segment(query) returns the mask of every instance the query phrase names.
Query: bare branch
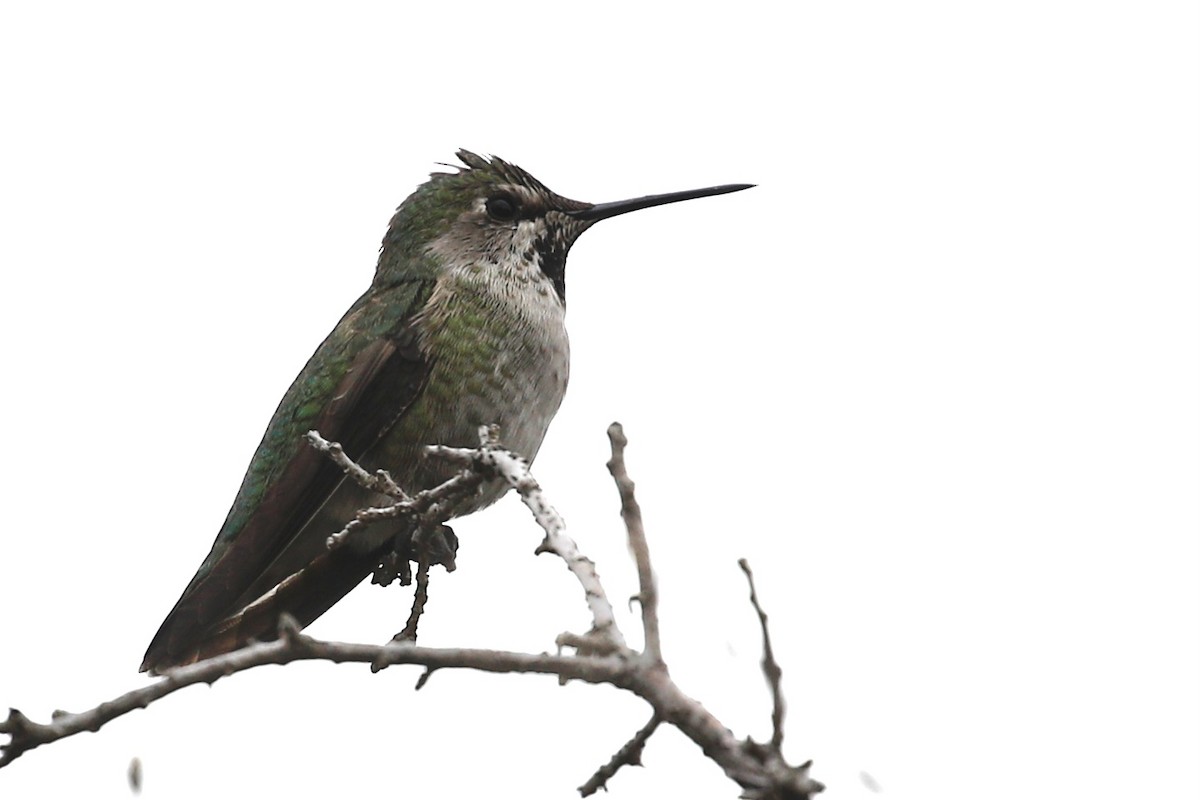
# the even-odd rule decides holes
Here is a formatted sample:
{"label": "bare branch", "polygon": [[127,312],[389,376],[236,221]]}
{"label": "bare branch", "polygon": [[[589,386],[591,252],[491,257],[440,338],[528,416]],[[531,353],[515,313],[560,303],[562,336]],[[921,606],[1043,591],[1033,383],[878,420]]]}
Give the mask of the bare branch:
{"label": "bare branch", "polygon": [[656,712],[643,728],[638,731],[630,740],[617,751],[609,762],[599,768],[578,790],[583,797],[589,796],[602,788],[607,789],[607,781],[612,778],[622,766],[642,766],[641,755],[646,742],[663,720]]}
{"label": "bare branch", "polygon": [[782,670],[774,656],[768,626],[768,617],[758,600],[752,571],[746,559],[742,558],[737,562],[747,578],[750,590],[750,600],[759,617],[763,638],[763,657],[761,661],[762,668],[772,694],[773,705],[772,720],[773,731],[771,745],[776,752],[780,751],[784,735],[783,726],[786,708],[781,686]]}
{"label": "bare branch", "polygon": [[[807,778],[807,764],[795,769],[786,765],[780,757],[749,741],[740,741],[695,700],[682,693],[661,668],[635,663],[619,655],[596,656],[535,654],[461,648],[424,648],[403,641],[380,645],[343,643],[313,639],[300,633],[293,619],[281,619],[281,636],[277,640],[255,644],[190,665],[171,669],[155,682],[84,712],[56,714],[49,724],[34,723],[14,708],[0,728],[11,737],[0,756],[0,767],[39,746],[86,731],[96,731],[110,721],[198,682],[211,684],[224,677],[263,665],[317,660],[387,666],[409,664],[425,666],[428,671],[449,668],[472,669],[486,672],[552,674],[567,680],[612,684],[643,697],[663,720],[672,723],[702,748],[730,777],[755,797],[805,797],[820,790],[820,784]],[[797,789],[791,794],[770,794],[784,784]]]}
{"label": "bare branch", "polygon": [[211,684],[224,677],[266,664],[282,665],[297,661],[324,660],[336,663],[360,663],[384,665],[415,664],[430,668],[462,668],[493,672],[556,674],[593,683],[612,682],[624,672],[626,666],[617,658],[584,658],[461,648],[422,648],[407,642],[392,642],[382,645],[356,644],[317,640],[299,633],[294,621],[285,616],[281,623],[280,639],[255,644],[189,665],[167,670],[159,680],[81,713],[59,713],[47,724],[31,722],[17,709],[11,709],[8,718],[0,724],[0,732],[11,736],[0,757],[0,766],[7,764],[28,750],[85,731],[97,731],[106,723],[186,687],[200,683]]}
{"label": "bare branch", "polygon": [[[780,670],[771,649],[766,616],[758,602],[748,564],[740,562],[750,581],[751,601],[758,612],[764,635],[764,668],[775,696],[774,735],[769,745],[738,739],[696,700],[683,693],[671,679],[660,653],[654,576],[640,516],[623,460],[625,439],[618,424],[608,430],[614,451],[610,467],[622,495],[622,508],[639,574],[646,653],[638,655],[626,647],[593,564],[564,533],[566,528],[519,456],[500,448],[494,430],[485,430],[480,449],[433,448],[432,453],[456,460],[470,469],[438,487],[397,503],[418,518],[418,533],[428,533],[464,487],[472,490],[483,481],[501,478],[518,490],[546,535],[537,552],[552,552],[562,557],[583,587],[593,616],[593,629],[585,635],[565,633],[557,637],[558,655],[457,648],[426,648],[404,639],[381,645],[355,644],[316,640],[303,634],[291,616],[280,617],[278,638],[167,671],[158,681],[80,713],[56,712],[49,723],[34,723],[14,708],[0,724],[0,732],[11,737],[0,749],[0,768],[33,748],[85,731],[95,731],[113,719],[195,683],[208,683],[257,666],[307,660],[367,663],[375,671],[391,665],[410,664],[424,667],[417,689],[437,670],[452,668],[497,672],[553,674],[562,682],[607,683],[643,698],[653,709],[652,719],[580,788],[586,796],[602,786],[622,765],[638,763],[643,745],[662,721],[674,725],[742,787],[743,797],[755,800],[801,800],[821,791],[824,786],[807,775],[811,762],[793,768],[781,757],[783,702],[779,681]],[[417,535],[418,590],[405,634],[413,635],[427,597],[429,560]],[[317,438],[313,445],[324,448],[351,474],[385,490],[380,492],[394,497],[385,474],[373,475],[356,467],[336,445]],[[565,646],[574,649],[573,654],[561,654]]]}
{"label": "bare branch", "polygon": [[641,612],[645,643],[645,656],[655,662],[662,662],[661,646],[657,608],[657,590],[639,506],[634,494],[635,485],[625,469],[624,452],[627,441],[620,423],[613,423],[607,430],[613,454],[607,466],[617,486],[621,500],[621,514],[626,526],[630,549],[633,555],[638,572],[639,592],[638,598]]}

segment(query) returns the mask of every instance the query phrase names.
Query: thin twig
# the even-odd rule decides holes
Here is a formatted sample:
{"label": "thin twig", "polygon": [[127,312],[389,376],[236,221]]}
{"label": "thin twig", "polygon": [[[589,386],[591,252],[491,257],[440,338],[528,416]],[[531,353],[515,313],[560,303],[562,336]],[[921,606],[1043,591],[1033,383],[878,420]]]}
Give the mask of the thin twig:
{"label": "thin twig", "polygon": [[610,761],[600,767],[578,790],[583,797],[589,796],[602,788],[607,788],[606,784],[622,766],[642,766],[641,755],[646,742],[662,721],[662,717],[656,712],[642,729],[636,732],[634,736],[616,752]]}
{"label": "thin twig", "polygon": [[762,608],[757,596],[752,571],[746,559],[742,558],[737,562],[748,580],[750,591],[750,600],[758,615],[763,637],[763,657],[761,661],[762,668],[772,694],[773,705],[772,718],[772,735],[771,746],[776,752],[780,752],[784,735],[785,702],[781,686],[782,670],[774,656],[768,626],[768,616]]}
{"label": "thin twig", "polygon": [[635,485],[627,473],[624,456],[627,440],[619,423],[612,423],[607,430],[611,445],[612,455],[607,466],[616,483],[621,501],[621,514],[626,526],[629,545],[637,567],[639,583],[639,602],[644,633],[646,657],[656,663],[663,663],[657,609],[658,603],[657,590],[639,505],[634,494]]}
{"label": "thin twig", "polygon": [[306,439],[310,445],[328,457],[361,486],[391,497],[404,503],[410,499],[403,489],[397,485],[386,470],[378,470],[374,473],[370,473],[346,455],[341,444],[324,439],[316,430],[306,432]]}
{"label": "thin twig", "polygon": [[416,585],[413,602],[409,617],[403,630],[394,636],[395,640],[413,642],[417,641],[417,628],[426,603],[428,599],[428,589],[430,562],[427,554],[421,554],[416,575]]}
{"label": "thin twig", "polygon": [[435,487],[422,491],[411,497],[394,481],[385,469],[371,473],[348,457],[340,443],[326,440],[316,430],[306,433],[306,439],[313,448],[326,455],[340,467],[348,476],[366,489],[391,497],[396,501],[392,505],[365,508],[358,511],[353,519],[347,522],[342,529],[327,538],[327,548],[332,549],[342,546],[346,540],[371,524],[383,520],[406,516],[419,516],[423,525],[434,526],[443,523],[453,515],[458,502],[474,493],[476,489],[485,479],[484,475],[473,472],[459,473]]}

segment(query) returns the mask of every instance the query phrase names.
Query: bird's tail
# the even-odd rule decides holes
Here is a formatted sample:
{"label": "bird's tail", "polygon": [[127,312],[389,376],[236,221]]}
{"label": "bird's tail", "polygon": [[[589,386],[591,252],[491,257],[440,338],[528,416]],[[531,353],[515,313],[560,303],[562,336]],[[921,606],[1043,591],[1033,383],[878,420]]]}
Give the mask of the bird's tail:
{"label": "bird's tail", "polygon": [[[336,604],[368,575],[375,573],[374,582],[386,585],[399,577],[404,584],[410,579],[409,562],[417,560],[412,529],[407,529],[371,547],[360,549],[350,544],[323,552],[302,569],[283,580],[270,591],[238,612],[226,618],[180,649],[151,648],[140,670],[157,675],[172,667],[183,666],[236,650],[253,642],[273,640],[278,637],[280,616],[290,614],[303,629]],[[452,529],[445,525],[440,525],[423,540],[421,557],[450,571],[454,571],[458,540]]]}
{"label": "bird's tail", "polygon": [[143,671],[159,674],[170,668],[189,664],[238,649],[254,641],[277,639],[280,614],[287,613],[297,620],[301,628],[308,626],[340,600],[373,571],[380,558],[379,551],[356,552],[350,547],[343,547],[323,553],[302,570],[286,578],[271,591],[234,615],[223,620],[187,650],[163,655],[152,663],[148,660],[142,666]]}

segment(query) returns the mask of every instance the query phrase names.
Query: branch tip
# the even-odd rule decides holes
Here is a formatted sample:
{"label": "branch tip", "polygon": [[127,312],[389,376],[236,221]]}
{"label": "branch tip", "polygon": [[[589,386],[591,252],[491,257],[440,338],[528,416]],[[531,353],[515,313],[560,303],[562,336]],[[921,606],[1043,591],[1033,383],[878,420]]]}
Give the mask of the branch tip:
{"label": "branch tip", "polygon": [[419,677],[414,687],[414,691],[419,691],[424,687],[435,670],[434,668],[426,668]]}
{"label": "branch tip", "polygon": [[[753,573],[747,559],[741,558],[737,563],[745,574],[750,590],[750,601],[758,616],[763,638],[763,654],[760,664],[772,695],[772,733],[771,746],[776,754],[780,754],[784,733],[783,727],[786,708],[781,685],[782,670],[774,656],[768,625],[768,616],[762,607],[757,596]],[[807,768],[803,764],[800,769]]]}
{"label": "branch tip", "polygon": [[603,788],[607,790],[607,781],[612,778],[622,766],[642,766],[641,756],[646,742],[663,720],[657,711],[649,721],[627,742],[620,748],[608,762],[600,767],[578,790],[584,798]]}
{"label": "branch tip", "polygon": [[624,458],[624,452],[627,441],[620,423],[614,422],[608,428],[612,454],[607,467],[616,484],[621,502],[621,515],[625,523],[629,547],[633,555],[637,569],[639,582],[639,591],[636,597],[641,609],[645,654],[652,662],[663,663],[657,608],[657,589],[639,505],[634,494],[635,486],[627,471]]}

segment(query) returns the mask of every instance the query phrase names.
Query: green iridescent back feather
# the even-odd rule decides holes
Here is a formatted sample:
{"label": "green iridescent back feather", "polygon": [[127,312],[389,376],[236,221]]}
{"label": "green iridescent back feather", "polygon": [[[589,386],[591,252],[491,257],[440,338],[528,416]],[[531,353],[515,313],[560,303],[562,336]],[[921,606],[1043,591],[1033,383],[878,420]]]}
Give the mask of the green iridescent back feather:
{"label": "green iridescent back feather", "polygon": [[433,280],[415,280],[410,280],[380,290],[373,287],[352,306],[340,323],[320,346],[283,397],[266,430],[212,550],[194,577],[185,594],[204,579],[226,550],[222,545],[236,538],[257,511],[265,493],[272,488],[290,462],[309,446],[303,436],[315,427],[356,356],[370,343],[399,332],[424,305],[433,287]]}

